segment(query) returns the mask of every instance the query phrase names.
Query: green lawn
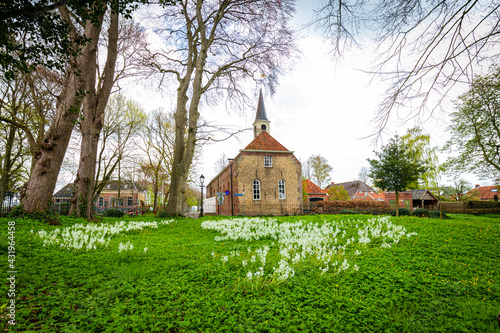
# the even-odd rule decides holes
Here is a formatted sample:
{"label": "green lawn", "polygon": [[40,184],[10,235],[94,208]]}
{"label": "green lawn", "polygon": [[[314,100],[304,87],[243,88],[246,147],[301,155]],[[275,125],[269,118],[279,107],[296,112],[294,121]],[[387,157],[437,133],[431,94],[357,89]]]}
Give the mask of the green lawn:
{"label": "green lawn", "polygon": [[[162,223],[158,218],[126,218],[121,228],[137,226],[137,221],[157,222],[157,227],[145,226],[140,230],[119,231],[118,219],[103,218],[98,227],[115,225],[99,240],[78,238],[91,233],[81,228],[68,228],[84,221],[64,218],[62,226],[48,226],[36,221],[19,219],[15,221],[15,261],[10,262],[16,270],[14,291],[6,278],[11,277],[8,259],[8,219],[0,219],[2,240],[0,244],[4,254],[0,309],[2,331],[79,332],[296,332],[500,332],[495,316],[500,312],[500,216],[451,215],[449,220],[404,217],[373,220],[373,216],[353,215],[318,215],[229,221],[220,218],[178,219]],[[9,324],[10,296],[15,291],[15,326]]]}

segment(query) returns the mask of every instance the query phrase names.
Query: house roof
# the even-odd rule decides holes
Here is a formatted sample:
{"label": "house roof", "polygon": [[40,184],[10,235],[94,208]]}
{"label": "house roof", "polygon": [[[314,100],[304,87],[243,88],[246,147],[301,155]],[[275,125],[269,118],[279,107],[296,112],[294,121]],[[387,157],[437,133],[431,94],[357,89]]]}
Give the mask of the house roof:
{"label": "house roof", "polygon": [[306,193],[308,193],[313,194],[311,193],[318,194],[323,194],[327,195],[327,193],[318,186],[308,179],[304,179],[303,182],[304,185],[305,183],[305,189]]}
{"label": "house roof", "polygon": [[69,183],[53,195],[53,197],[65,198],[72,197],[75,192],[75,188],[74,183]]}
{"label": "house roof", "polygon": [[[53,195],[53,197],[59,197],[64,198],[71,197],[75,192],[75,188],[74,183],[69,183]],[[123,191],[125,190],[144,191],[144,187],[135,182],[125,181],[121,181],[121,190]],[[103,192],[110,191],[118,191],[119,183],[117,180],[109,180],[103,190]]]}
{"label": "house roof", "polygon": [[356,195],[357,192],[359,191],[376,193],[376,191],[365,183],[359,180],[347,182],[339,183],[332,183],[325,188],[326,191],[332,187],[333,186],[342,186],[348,191],[349,195],[351,198]]}
{"label": "house roof", "polygon": [[265,108],[262,92],[262,89],[260,89],[258,104],[257,109],[256,117],[255,121],[261,120],[268,121],[268,120]]}
{"label": "house roof", "polygon": [[[412,190],[412,199],[415,200],[423,200],[421,199],[429,200],[429,197],[436,201],[439,201],[429,190],[425,189],[419,189],[415,190]],[[426,198],[423,197],[426,196]]]}
{"label": "house roof", "polygon": [[493,185],[491,186],[477,186],[472,190],[475,190],[479,192],[481,200],[493,200],[495,194],[499,196],[500,198],[500,190],[498,186]]}
{"label": "house roof", "polygon": [[275,139],[271,135],[265,131],[263,131],[243,150],[252,150],[275,151],[283,151],[287,152],[288,150]]}

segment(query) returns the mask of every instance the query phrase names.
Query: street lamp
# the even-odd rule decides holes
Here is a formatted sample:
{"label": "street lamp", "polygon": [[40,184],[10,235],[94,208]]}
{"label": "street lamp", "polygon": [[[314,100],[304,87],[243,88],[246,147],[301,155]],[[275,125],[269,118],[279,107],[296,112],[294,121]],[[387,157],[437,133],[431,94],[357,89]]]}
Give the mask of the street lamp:
{"label": "street lamp", "polygon": [[202,174],[200,177],[201,196],[201,200],[199,201],[201,202],[200,207],[200,215],[198,216],[202,217],[203,215],[203,190],[205,177]]}

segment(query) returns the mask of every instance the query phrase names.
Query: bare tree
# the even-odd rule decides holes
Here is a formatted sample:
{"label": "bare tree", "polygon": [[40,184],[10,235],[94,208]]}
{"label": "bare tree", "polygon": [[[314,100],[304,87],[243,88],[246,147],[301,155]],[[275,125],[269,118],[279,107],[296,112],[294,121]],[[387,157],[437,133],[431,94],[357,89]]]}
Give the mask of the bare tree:
{"label": "bare tree", "polygon": [[369,168],[365,166],[363,166],[358,173],[357,177],[358,179],[366,184],[368,184],[369,176],[368,177],[369,172]]}
{"label": "bare tree", "polygon": [[[152,114],[148,123],[144,128],[141,147],[146,157],[143,163],[141,163],[141,169],[144,174],[149,180],[152,187],[154,200],[153,201],[154,211],[157,211],[158,201],[158,197],[160,188],[164,188],[165,183],[169,182],[171,177],[174,152],[174,143],[175,139],[174,122],[172,116],[165,113],[160,110],[156,110]],[[165,196],[162,201],[165,203]]]}
{"label": "bare tree", "polygon": [[465,1],[457,0],[436,2],[419,0],[338,1],[326,0],[316,12],[315,23],[321,28],[326,38],[332,42],[332,50],[335,56],[341,56],[347,47],[360,44],[361,36],[370,38],[376,42],[379,52],[372,73],[392,82],[376,116],[379,131],[385,127],[392,113],[404,108],[404,119],[417,118],[421,119],[439,108],[441,101],[457,83],[470,83],[473,72],[480,68],[482,62],[495,62],[500,55],[497,51],[500,38],[499,2],[492,0]]}
{"label": "bare tree", "polygon": [[146,121],[146,115],[139,105],[120,94],[111,96],[105,112],[104,122],[99,143],[98,158],[96,166],[97,168],[95,177],[94,200],[97,198],[110,179],[115,178],[120,179],[123,168],[123,164],[134,165],[137,158],[137,145],[139,145],[139,135]]}
{"label": "bare tree", "polygon": [[178,83],[175,115],[175,148],[172,175],[167,212],[172,213],[182,213],[182,206],[189,170],[194,156],[200,117],[201,96],[215,96],[219,99],[225,95],[229,101],[245,99],[244,90],[244,83],[253,79],[254,74],[266,73],[269,87],[273,93],[277,79],[293,49],[293,35],[288,26],[288,22],[294,10],[292,0],[275,0],[269,1],[253,0],[193,1],[183,0],[176,6],[172,6],[165,11],[158,24],[168,25],[163,29],[155,29],[167,45],[164,50],[151,53],[150,62],[162,76],[162,80],[172,76]]}

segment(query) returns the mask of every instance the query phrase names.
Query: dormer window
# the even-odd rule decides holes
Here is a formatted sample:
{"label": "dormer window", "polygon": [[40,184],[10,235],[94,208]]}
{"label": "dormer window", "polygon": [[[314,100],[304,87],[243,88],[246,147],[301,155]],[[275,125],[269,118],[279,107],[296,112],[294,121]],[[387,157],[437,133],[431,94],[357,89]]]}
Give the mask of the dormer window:
{"label": "dormer window", "polygon": [[272,167],[272,156],[265,156],[264,159],[264,166],[267,167]]}

